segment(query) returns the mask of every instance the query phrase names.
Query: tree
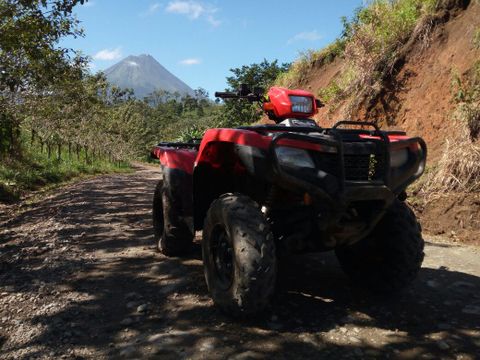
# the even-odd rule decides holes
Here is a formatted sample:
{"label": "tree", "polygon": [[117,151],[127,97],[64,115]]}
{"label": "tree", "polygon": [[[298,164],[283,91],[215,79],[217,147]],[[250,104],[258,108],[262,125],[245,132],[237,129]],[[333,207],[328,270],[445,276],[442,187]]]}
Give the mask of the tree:
{"label": "tree", "polygon": [[[289,68],[291,64],[285,63],[280,65],[277,60],[270,62],[265,59],[258,64],[245,65],[239,68],[230,69],[234,76],[227,77],[227,82],[229,86],[228,91],[235,91],[239,88],[241,84],[247,84],[252,87],[257,86],[262,87],[266,89],[272,85],[280,74],[286,72]],[[221,121],[222,126],[231,127],[253,123],[259,120],[262,115],[256,104],[251,104],[243,101],[233,100],[226,100],[224,110]]]}
{"label": "tree", "polygon": [[3,0],[0,4],[0,52],[2,60],[1,66],[2,70],[1,86],[13,91],[26,86],[49,84],[69,66],[71,51],[64,48],[56,47],[59,40],[66,36],[83,36],[82,32],[78,27],[78,22],[71,13],[74,6],[79,3],[83,4],[85,0],[24,0],[20,1],[12,0]]}
{"label": "tree", "polygon": [[0,133],[5,136],[0,149],[0,155],[6,151],[12,154],[18,153],[19,147],[20,124],[22,120],[21,111],[19,111],[29,95],[41,92],[47,87],[61,79],[71,70],[72,62],[83,63],[85,59],[71,51],[57,46],[60,39],[66,36],[82,36],[82,32],[78,27],[78,23],[72,14],[73,7],[78,4],[83,4],[86,0],[1,0],[0,5],[0,107],[2,111],[2,121],[0,125]]}
{"label": "tree", "polygon": [[257,86],[266,88],[271,86],[275,81],[280,73],[287,72],[291,64],[288,63],[278,64],[278,59],[271,62],[265,59],[260,64],[254,63],[250,65],[243,65],[242,67],[230,69],[234,76],[227,77],[227,82],[231,91],[238,89],[241,84],[247,84],[251,86]]}

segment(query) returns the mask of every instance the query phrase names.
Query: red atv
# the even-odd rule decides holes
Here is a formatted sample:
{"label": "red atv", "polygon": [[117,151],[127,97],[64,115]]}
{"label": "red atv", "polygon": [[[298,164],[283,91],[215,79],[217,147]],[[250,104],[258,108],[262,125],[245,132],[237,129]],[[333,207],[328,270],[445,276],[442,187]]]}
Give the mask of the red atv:
{"label": "red atv", "polygon": [[159,251],[169,257],[187,253],[191,248],[195,232],[203,229],[202,252],[207,286],[215,303],[227,312],[237,316],[255,313],[266,307],[274,291],[277,272],[277,258],[285,254],[334,250],[343,268],[356,284],[383,293],[402,289],[416,277],[424,257],[421,229],[412,210],[405,203],[407,186],[421,176],[425,168],[427,148],[422,138],[411,138],[401,131],[381,131],[374,122],[341,121],[331,128],[321,128],[311,118],[322,104],[310,92],[272,87],[265,98],[260,90],[242,86],[237,93],[215,93],[216,98],[241,99],[262,103],[263,109],[277,124],[207,130],[202,140],[190,143],[161,143],[152,150],[152,155],[160,160],[163,177],[155,189],[153,208],[155,239]]}

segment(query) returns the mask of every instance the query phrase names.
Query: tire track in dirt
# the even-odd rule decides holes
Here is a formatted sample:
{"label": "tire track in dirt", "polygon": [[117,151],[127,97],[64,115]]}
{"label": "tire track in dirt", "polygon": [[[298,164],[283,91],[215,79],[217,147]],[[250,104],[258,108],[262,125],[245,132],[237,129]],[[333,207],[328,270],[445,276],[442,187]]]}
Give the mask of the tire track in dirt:
{"label": "tire track in dirt", "polygon": [[154,187],[160,176],[157,168],[139,166],[133,174],[100,176],[65,188],[46,198],[0,225],[0,358],[80,359],[127,358],[249,359],[350,358],[430,358],[475,359],[480,352],[480,269],[478,248],[466,247],[436,241],[427,243],[425,263],[419,278],[408,292],[394,299],[376,298],[352,289],[331,253],[294,257],[282,266],[281,286],[271,308],[259,317],[248,321],[235,321],[225,316],[213,306],[206,289],[199,249],[187,258],[166,258],[154,251],[150,213]]}

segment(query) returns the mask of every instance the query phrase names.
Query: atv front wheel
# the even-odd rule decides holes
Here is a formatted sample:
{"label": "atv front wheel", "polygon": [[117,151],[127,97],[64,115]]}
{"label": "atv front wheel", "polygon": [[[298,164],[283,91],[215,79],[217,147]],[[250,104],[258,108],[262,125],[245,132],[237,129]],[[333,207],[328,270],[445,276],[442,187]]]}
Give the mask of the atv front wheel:
{"label": "atv front wheel", "polygon": [[353,245],[336,249],[336,255],[342,267],[352,280],[355,285],[366,288],[377,293],[393,293],[404,288],[414,280],[420,270],[424,257],[424,241],[421,235],[421,229],[413,212],[405,203],[396,200],[389,209],[370,235]]}
{"label": "atv front wheel", "polygon": [[275,246],[272,233],[266,220],[256,203],[246,196],[238,194],[225,194],[212,203],[206,217],[203,231],[202,250],[204,268],[207,285],[215,304],[219,306],[225,312],[234,316],[246,316],[259,312],[267,306],[274,291],[276,275],[276,265]]}
{"label": "atv front wheel", "polygon": [[155,188],[152,211],[154,234],[154,238],[157,250],[163,254],[169,256],[177,256],[185,254],[191,249],[193,238],[193,234],[181,224],[177,218],[174,202],[168,194],[164,184],[163,180],[160,180]]}

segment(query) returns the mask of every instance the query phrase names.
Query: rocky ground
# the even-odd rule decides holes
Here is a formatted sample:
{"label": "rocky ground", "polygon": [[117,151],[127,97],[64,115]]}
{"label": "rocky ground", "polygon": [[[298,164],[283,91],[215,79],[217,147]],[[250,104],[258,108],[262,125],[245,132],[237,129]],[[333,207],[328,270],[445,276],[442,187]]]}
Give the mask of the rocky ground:
{"label": "rocky ground", "polygon": [[1,209],[0,222],[0,358],[5,359],[101,359],[105,358],[222,359],[378,358],[475,359],[480,357],[480,248],[461,246],[427,238],[426,258],[419,278],[408,293],[394,299],[375,298],[352,289],[332,254],[311,255],[292,258],[285,271],[282,285],[272,307],[258,318],[241,322],[230,319],[215,308],[207,293],[199,250],[187,258],[166,258],[154,251],[150,215],[150,204],[154,186],[159,177],[157,169],[141,167],[134,174],[104,176],[84,181],[63,189],[33,205]]}

